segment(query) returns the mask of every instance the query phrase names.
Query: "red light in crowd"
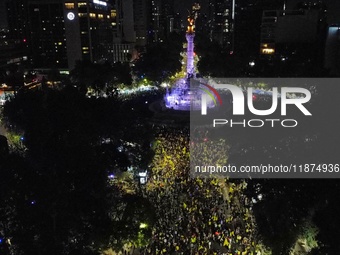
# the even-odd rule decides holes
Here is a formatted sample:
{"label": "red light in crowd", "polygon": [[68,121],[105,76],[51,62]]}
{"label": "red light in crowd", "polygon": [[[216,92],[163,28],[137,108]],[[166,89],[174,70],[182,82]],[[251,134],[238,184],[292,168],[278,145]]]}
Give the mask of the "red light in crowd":
{"label": "red light in crowd", "polygon": [[25,39],[24,37],[23,42],[26,42],[26,38]]}

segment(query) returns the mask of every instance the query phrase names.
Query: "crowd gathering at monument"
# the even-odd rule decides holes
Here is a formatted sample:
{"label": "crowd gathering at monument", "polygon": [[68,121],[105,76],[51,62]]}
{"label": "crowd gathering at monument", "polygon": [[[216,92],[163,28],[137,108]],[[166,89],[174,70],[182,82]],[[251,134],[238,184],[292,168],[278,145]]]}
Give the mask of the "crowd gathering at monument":
{"label": "crowd gathering at monument", "polygon": [[[158,136],[153,145],[155,151],[155,155],[152,165],[152,175],[146,188],[148,196],[156,208],[157,219],[152,231],[152,238],[149,245],[142,250],[141,254],[203,254],[252,255],[261,254],[261,246],[256,243],[254,230],[255,224],[252,214],[252,202],[241,193],[246,186],[245,182],[234,183],[225,179],[208,178],[204,179],[190,177],[189,168],[189,130],[165,127],[159,129]],[[213,151],[209,145],[204,153],[208,157],[212,157],[218,150]],[[200,150],[204,150],[204,146],[200,145]],[[202,143],[209,142],[203,138]]]}

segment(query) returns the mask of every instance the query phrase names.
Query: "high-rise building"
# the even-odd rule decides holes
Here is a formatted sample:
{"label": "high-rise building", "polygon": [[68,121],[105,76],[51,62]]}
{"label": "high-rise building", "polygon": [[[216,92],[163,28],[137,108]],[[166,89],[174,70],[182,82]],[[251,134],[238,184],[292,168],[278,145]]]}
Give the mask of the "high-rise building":
{"label": "high-rise building", "polygon": [[66,38],[67,47],[68,65],[71,70],[73,68],[77,60],[88,60],[94,62],[110,61],[110,50],[112,47],[114,35],[112,23],[116,23],[116,13],[115,11],[107,0],[66,0],[64,3],[64,14]]}
{"label": "high-rise building", "polygon": [[302,45],[309,45],[317,43],[321,38],[326,17],[323,5],[317,6],[313,4],[304,3],[306,4],[300,6],[299,9],[291,10],[280,10],[264,11],[263,13],[261,31],[261,36],[260,53],[266,55],[274,55],[277,50],[281,54],[288,54],[284,51],[290,51],[296,55],[296,49]]}
{"label": "high-rise building", "polygon": [[148,15],[148,13],[150,1],[146,0],[134,0],[133,6],[134,14],[134,27],[136,38],[136,45],[141,46],[145,46],[147,43],[148,27],[149,21],[150,23],[150,18]]}
{"label": "high-rise building", "polygon": [[9,34],[9,38],[12,39],[18,39],[23,40],[29,36],[28,20],[28,0],[6,0],[6,2],[5,6],[6,6]]}
{"label": "high-rise building", "polygon": [[151,15],[149,25],[148,38],[149,42],[163,42],[173,31],[178,30],[180,25],[179,20],[179,16],[174,10],[174,0],[151,0],[149,6]]}
{"label": "high-rise building", "polygon": [[31,0],[28,3],[28,25],[30,34],[27,40],[30,48],[31,61],[35,67],[67,67],[66,37],[65,35],[63,7],[60,0],[37,1]]}
{"label": "high-rise building", "polygon": [[174,0],[164,0],[162,1],[161,2],[161,19],[160,17],[161,29],[162,29],[164,38],[167,38],[172,31],[173,33],[174,27],[174,19],[175,15],[174,6]]}
{"label": "high-rise building", "polygon": [[136,35],[134,27],[134,15],[133,0],[122,0],[121,9],[122,7],[122,16],[121,16],[123,32],[122,37],[123,35],[123,41],[129,43],[135,43],[136,41]]}
{"label": "high-rise building", "polygon": [[61,0],[7,0],[6,2],[9,34],[8,33],[8,38],[14,40],[19,40],[25,43],[29,61],[34,67],[66,67],[67,63],[65,39],[64,23],[62,3]]}
{"label": "high-rise building", "polygon": [[235,7],[235,38],[234,43],[235,53],[243,55],[244,58],[250,60],[257,57],[259,52],[259,45],[261,38],[261,34],[262,16],[264,10],[282,10],[284,5],[285,0],[260,0],[262,1],[254,0],[237,0]]}
{"label": "high-rise building", "polygon": [[[15,40],[20,40],[27,45],[28,57],[34,67],[57,68],[66,67],[73,69],[77,60],[88,60],[94,62],[113,61],[111,62],[126,60],[131,53],[131,45],[126,46],[125,43],[136,43],[136,36],[134,18],[134,0],[117,0],[113,1],[105,0],[6,0],[6,4],[8,13],[9,28],[10,32],[8,38]],[[145,27],[139,22],[137,27],[145,31]]]}
{"label": "high-rise building", "polygon": [[235,12],[235,0],[210,0],[209,3],[208,18],[210,26],[210,39],[216,41],[225,49],[232,51],[234,50],[234,46]]}
{"label": "high-rise building", "polygon": [[150,11],[151,17],[148,34],[149,39],[148,37],[149,42],[157,42],[161,40],[161,24],[160,20],[161,12],[161,6],[159,1],[155,0],[151,0]]}

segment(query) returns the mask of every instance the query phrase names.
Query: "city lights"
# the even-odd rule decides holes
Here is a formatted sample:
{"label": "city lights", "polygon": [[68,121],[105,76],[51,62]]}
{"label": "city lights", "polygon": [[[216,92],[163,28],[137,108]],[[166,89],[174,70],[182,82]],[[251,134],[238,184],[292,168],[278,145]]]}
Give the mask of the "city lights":
{"label": "city lights", "polygon": [[275,49],[271,48],[264,48],[266,49],[261,49],[261,53],[264,54],[266,54],[271,55],[275,53]]}
{"label": "city lights", "polygon": [[267,1],[208,0],[204,1],[163,0],[0,0],[0,255],[19,254],[92,254],[105,255],[128,254],[140,255],[201,254],[255,255],[286,254],[339,254],[338,232],[340,205],[339,135],[340,81],[340,0]]}
{"label": "city lights", "polygon": [[93,3],[104,6],[107,6],[107,3],[103,1],[97,0],[93,0]]}
{"label": "city lights", "polygon": [[74,21],[75,16],[76,15],[72,12],[70,12],[67,14],[67,18],[72,21],[73,19]]}

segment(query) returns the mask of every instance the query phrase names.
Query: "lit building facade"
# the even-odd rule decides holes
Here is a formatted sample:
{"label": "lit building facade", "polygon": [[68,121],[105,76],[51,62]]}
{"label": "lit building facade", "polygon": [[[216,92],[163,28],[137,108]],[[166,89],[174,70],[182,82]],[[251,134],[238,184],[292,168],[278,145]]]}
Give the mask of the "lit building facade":
{"label": "lit building facade", "polygon": [[114,36],[114,31],[113,27],[117,24],[117,14],[115,9],[113,9],[109,2],[104,0],[84,0],[80,1],[64,1],[64,10],[65,30],[67,47],[68,65],[70,70],[74,67],[77,60],[88,60],[92,62],[99,62],[110,61],[110,51],[112,47]]}
{"label": "lit building facade", "polygon": [[122,62],[120,63],[130,62],[133,56],[134,50],[134,45],[132,44],[120,44],[116,43],[118,44],[113,44],[111,51],[111,58],[112,62]]}
{"label": "lit building facade", "polygon": [[25,53],[28,57],[28,62],[34,67],[45,67],[50,68],[67,67],[67,61],[65,39],[64,22],[62,0],[7,0],[6,5],[9,32],[8,39],[17,40],[25,43]]}
{"label": "lit building facade", "polygon": [[30,32],[29,38],[27,38],[30,49],[31,61],[35,67],[45,67],[49,68],[60,67],[67,67],[67,62],[66,41],[64,23],[63,7],[61,1],[59,0],[35,1],[33,0],[28,2],[28,14],[29,20],[28,24]]}
{"label": "lit building facade", "polygon": [[6,7],[7,17],[7,21],[9,32],[8,38],[18,40],[16,39],[22,40],[26,38],[28,38],[29,33],[28,20],[29,20],[28,15],[28,0],[7,0],[5,5]]}
{"label": "lit building facade", "polygon": [[210,23],[210,39],[218,42],[224,49],[228,49],[232,52],[234,49],[234,41],[235,19],[235,0],[209,0],[209,10],[208,19]]}
{"label": "lit building facade", "polygon": [[148,3],[148,7],[150,11],[150,17],[148,23],[148,42],[163,42],[169,35],[171,33],[175,31],[179,31],[181,27],[181,22],[179,13],[175,13],[174,6],[174,0],[152,0]]}
{"label": "lit building facade", "polygon": [[145,46],[147,43],[148,27],[149,19],[147,11],[150,3],[148,0],[134,0],[133,6],[134,14],[134,27],[136,39],[136,45],[141,46]]}

